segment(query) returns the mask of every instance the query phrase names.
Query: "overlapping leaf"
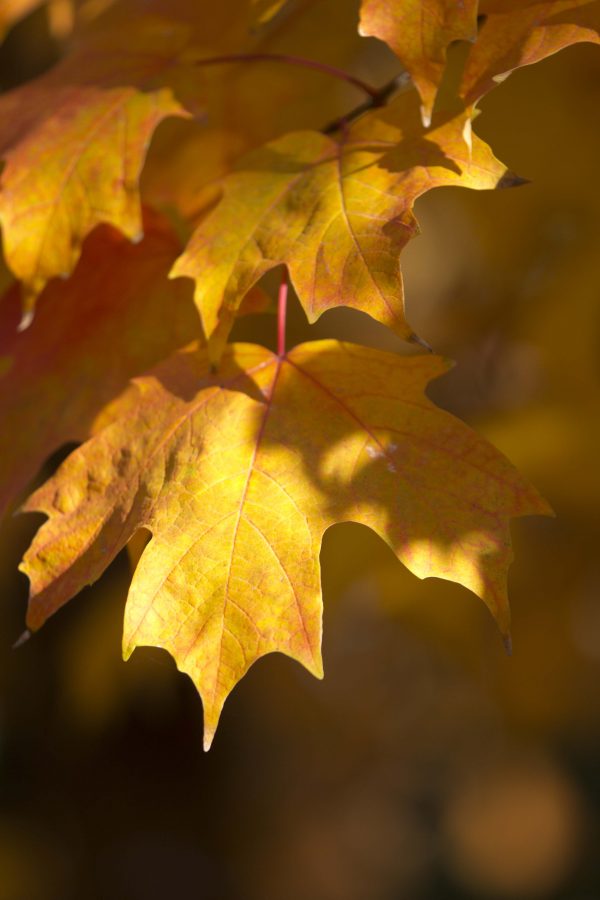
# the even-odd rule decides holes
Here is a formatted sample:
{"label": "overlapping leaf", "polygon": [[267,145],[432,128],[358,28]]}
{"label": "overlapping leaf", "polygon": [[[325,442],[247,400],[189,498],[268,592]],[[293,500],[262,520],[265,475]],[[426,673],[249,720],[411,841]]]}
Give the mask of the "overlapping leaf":
{"label": "overlapping leaf", "polygon": [[496,450],[423,396],[426,383],[446,370],[444,361],[427,355],[405,358],[331,340],[299,346],[283,359],[253,345],[230,345],[217,375],[211,376],[207,358],[195,348],[182,351],[136,382],[105,429],[69,456],[53,478],[32,496],[25,507],[48,515],[22,565],[32,584],[27,624],[34,630],[86,584],[95,580],[139,527],[153,534],[135,572],[126,609],[124,644],[126,657],[140,644],[165,647],[193,680],[204,701],[206,745],[210,744],[226,696],[255,660],[272,650],[286,653],[320,676],[321,600],[319,553],[324,531],[335,522],[356,521],[373,528],[418,577],[436,576],[458,581],[482,597],[507,635],[506,573],[510,558],[509,518],[548,510],[543,502]]}
{"label": "overlapping leaf", "polygon": [[[279,61],[265,59],[235,62],[203,69],[205,77],[211,76],[210,88],[207,92],[207,116],[201,123],[172,120],[160,129],[144,174],[145,196],[152,201],[176,206],[186,218],[195,218],[218,199],[218,182],[245,153],[292,130],[319,129],[341,116],[363,99],[362,93],[342,79],[312,68],[281,62],[282,57],[300,58],[349,72],[368,72],[370,81],[375,85],[386,82],[397,72],[397,65],[383,54],[373,54],[372,42],[360,38],[357,30],[358,0],[296,0],[283,8],[279,17],[265,27],[240,29],[238,20],[243,19],[244,4],[230,1],[216,7],[213,2],[207,15],[198,15],[194,31],[204,46],[203,57],[246,52],[275,55]],[[221,22],[228,8],[231,20],[225,28]],[[200,8],[187,4],[188,14]],[[220,31],[213,23],[221,19]],[[235,4],[236,17],[230,15]]]}
{"label": "overlapping leaf", "polygon": [[[49,285],[32,331],[16,336],[18,297],[14,290],[0,308],[0,324],[9,323],[9,336],[0,347],[0,425],[13,438],[0,467],[1,502],[9,502],[56,446],[93,435],[25,505],[48,515],[22,565],[32,584],[27,624],[33,629],[97,577],[126,543],[152,532],[132,582],[125,620],[125,654],[144,643],[166,648],[197,686],[204,703],[206,743],[210,745],[226,696],[255,660],[271,651],[283,651],[320,676],[321,602],[319,555],[323,534],[333,523],[352,520],[373,528],[416,575],[455,579],[481,596],[508,635],[506,573],[510,559],[510,517],[548,511],[544,503],[498,452],[424,398],[425,385],[446,368],[436,357],[403,358],[333,341],[305,345],[280,358],[249,344],[224,348],[233,320],[265,271],[284,264],[311,322],[332,306],[346,305],[370,314],[405,338],[416,338],[404,317],[399,253],[417,229],[412,206],[420,193],[447,184],[482,189],[515,183],[487,146],[470,133],[470,107],[505,74],[579,40],[598,40],[599,0],[488,0],[466,3],[361,0],[361,31],[388,42],[416,84],[383,109],[326,128],[349,104],[347,83],[330,103],[313,100],[322,76],[303,68],[278,80],[236,57],[241,51],[283,54],[292,62],[304,40],[311,58],[335,65],[354,54],[357,22],[330,48],[337,18],[348,21],[348,6],[335,0],[249,1],[129,0],[111,5],[108,36],[89,39],[52,73],[0,100],[0,150],[6,163],[0,186],[0,218],[7,261],[25,285],[26,310],[49,278],[71,273],[86,235],[100,222],[111,223],[131,240],[142,236],[138,181],[149,141],[161,120],[208,110],[210,126],[186,152],[193,165],[185,169],[186,212],[204,210],[215,198],[210,191],[241,152],[302,122],[326,132],[296,130],[244,157],[223,184],[223,198],[199,227],[171,274],[194,279],[196,305],[210,340],[209,350],[181,350],[124,390],[125,382],[190,340],[199,324],[188,283],[164,281],[177,247],[172,235],[155,222],[138,248],[108,230],[93,235],[71,282]],[[477,11],[487,17],[466,62],[461,90],[465,104],[459,112],[432,111],[452,40],[473,39]],[[332,13],[329,30],[314,27],[325,9]],[[173,153],[173,168],[182,170],[181,155]],[[173,21],[146,19],[158,11]]]}
{"label": "overlapping leaf", "polygon": [[[167,170],[174,184],[154,183],[153,196],[172,203],[178,187],[187,194],[186,211],[197,202],[195,194],[222,173],[231,158],[297,123],[317,124],[340,112],[349,89],[332,91],[323,88],[330,77],[305,68],[281,65],[281,77],[273,78],[273,63],[202,66],[199,61],[247,52],[307,54],[313,59],[341,63],[361,44],[350,16],[333,13],[340,35],[332,50],[322,22],[331,22],[334,3],[303,0],[296,5],[292,25],[281,24],[274,28],[254,28],[256,9],[252,0],[231,0],[216,7],[207,0],[195,3],[160,0],[112,4],[100,24],[100,31],[82,38],[78,49],[47,75],[0,99],[0,155],[6,162],[0,187],[0,214],[6,259],[15,275],[26,284],[25,307],[29,313],[42,287],[52,276],[69,274],[78,258],[82,239],[99,222],[110,222],[133,240],[140,234],[138,179],[153,131],[164,118],[206,112],[212,124],[186,156],[189,134],[176,133],[163,149],[175,162]],[[286,115],[277,114],[283,103]]]}
{"label": "overlapping leaf", "polygon": [[20,312],[19,291],[15,286],[0,301],[0,359],[4,358],[7,371],[0,376],[0,430],[4,437],[0,459],[0,516],[52,452],[67,442],[85,440],[106,405],[125,387],[130,377],[140,373],[197,336],[201,326],[190,295],[182,283],[169,282],[165,277],[181,245],[158,217],[145,218],[146,239],[134,246],[111,229],[101,229],[90,238],[71,281],[50,284],[40,300],[38,313],[29,329],[17,333]]}
{"label": "overlapping leaf", "polygon": [[426,124],[430,123],[436,95],[444,74],[448,44],[458,40],[473,40],[477,29],[477,0],[403,0],[394,2],[389,0],[362,0],[360,24],[361,34],[375,36],[387,42],[410,74],[421,96],[423,119]]}
{"label": "overlapping leaf", "polygon": [[461,91],[467,102],[472,104],[478,100],[514,69],[537,62],[570,45],[580,42],[600,42],[600,2],[595,0],[508,0],[482,0],[479,11],[486,16],[477,39],[470,51],[464,70]]}
{"label": "overlapping leaf", "polygon": [[454,184],[482,190],[511,182],[504,166],[496,160],[487,145],[475,137],[472,143],[464,137],[470,122],[467,114],[440,116],[427,131],[421,124],[417,92],[409,89],[384,110],[367,115],[335,138],[312,132],[293,133],[245,157],[236,171],[224,181],[224,197],[214,212],[203,221],[172,271],[173,276],[187,276],[196,279],[195,296],[207,336],[211,337],[215,359],[219,356],[244,293],[268,270],[285,262],[297,294],[311,323],[326,309],[342,304],[368,313],[404,338],[415,339],[404,317],[402,284],[398,255],[417,229],[412,209],[416,197],[433,187]]}

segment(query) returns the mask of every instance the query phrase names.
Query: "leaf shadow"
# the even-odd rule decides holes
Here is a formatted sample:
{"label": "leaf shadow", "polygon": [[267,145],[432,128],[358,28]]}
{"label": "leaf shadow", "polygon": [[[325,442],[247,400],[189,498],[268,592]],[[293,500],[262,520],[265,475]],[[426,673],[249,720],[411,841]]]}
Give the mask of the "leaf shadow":
{"label": "leaf shadow", "polygon": [[[171,394],[191,405],[200,392],[214,387],[243,393],[260,404],[266,404],[265,395],[252,376],[254,370],[249,371],[241,366],[234,357],[228,354],[222,365],[217,369],[211,368],[205,346],[201,345],[193,345],[179,351],[166,359],[149,373],[156,380]],[[265,364],[258,364],[257,370],[273,363],[270,358]]]}
{"label": "leaf shadow", "polygon": [[[355,400],[360,392],[345,395],[343,382],[337,397],[319,385],[301,367],[284,359],[270,408],[257,407],[250,428],[260,435],[260,449],[276,457],[281,450],[290,464],[279,468],[282,490],[293,497],[295,485],[300,484],[298,495],[317,505],[325,530],[338,523],[353,522],[365,525],[377,533],[412,571],[421,577],[433,575],[459,581],[481,596],[494,612],[500,608],[504,615],[506,573],[511,561],[510,518],[542,511],[535,491],[525,483],[505,458],[453,416],[436,407],[424,394],[427,381],[444,373],[445,364],[439,359],[436,372],[430,357],[418,356],[402,359],[420,378],[423,392],[417,401],[414,390],[403,404],[382,382],[383,405],[367,369],[364,347],[338,344],[333,353],[331,342],[323,342],[323,359],[330,355],[333,366],[339,365],[339,356],[356,357],[350,383],[357,386],[364,372],[363,406],[373,402],[373,413],[366,423],[356,412]],[[392,354],[377,354],[377,378],[385,373],[385,356],[393,363]],[[392,364],[387,379],[399,378]],[[300,391],[308,393],[302,402]]]}

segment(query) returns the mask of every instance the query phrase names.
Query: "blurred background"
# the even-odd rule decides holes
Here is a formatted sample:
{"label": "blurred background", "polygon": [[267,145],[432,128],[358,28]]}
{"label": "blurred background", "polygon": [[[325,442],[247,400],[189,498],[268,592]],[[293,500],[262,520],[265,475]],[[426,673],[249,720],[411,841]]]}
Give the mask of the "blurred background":
{"label": "blurred background", "polygon": [[[533,182],[525,187],[485,194],[443,188],[416,204],[423,234],[403,253],[409,320],[436,350],[458,360],[454,371],[431,388],[431,396],[489,437],[546,495],[557,518],[519,520],[513,526],[516,560],[510,573],[514,654],[509,660],[484,605],[458,585],[412,577],[371,532],[356,525],[337,526],[326,535],[322,554],[325,612],[325,681],[318,682],[284,656],[270,656],[257,663],[228,700],[212,751],[202,753],[202,707],[193,687],[161,650],[138,649],[126,665],[120,658],[120,634],[130,566],[126,556],[17,652],[10,647],[23,629],[27,586],[16,567],[38,524],[33,516],[8,519],[0,535],[0,900],[152,900],[166,897],[238,900],[597,900],[600,896],[600,314],[600,127],[600,52],[584,44],[516,74],[484,101],[476,129],[508,166]],[[41,10],[17,26],[0,48],[0,86],[6,89],[50,65],[61,47]],[[331,335],[406,352],[389,334],[357,313],[328,313],[310,329],[297,306],[292,311],[290,341]],[[274,344],[274,319],[261,315],[237,325],[237,336]]]}

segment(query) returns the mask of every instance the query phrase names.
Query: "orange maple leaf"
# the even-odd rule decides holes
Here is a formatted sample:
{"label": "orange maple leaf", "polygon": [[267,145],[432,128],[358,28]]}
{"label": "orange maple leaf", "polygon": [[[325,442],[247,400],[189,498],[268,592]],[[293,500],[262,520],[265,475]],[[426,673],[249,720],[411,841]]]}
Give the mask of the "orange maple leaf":
{"label": "orange maple leaf", "polygon": [[72,278],[66,283],[58,281],[48,286],[40,299],[37,315],[29,329],[19,334],[20,296],[16,285],[0,301],[0,357],[6,359],[6,371],[0,378],[0,418],[3,433],[11,437],[4,442],[0,462],[0,515],[37,472],[47,457],[67,442],[85,440],[107,413],[105,408],[126,386],[130,377],[139,374],[197,336],[201,325],[190,294],[182,283],[168,282],[166,276],[181,245],[165,222],[155,216],[145,216],[145,239],[135,246],[109,227],[101,228],[91,236]]}
{"label": "orange maple leaf", "polygon": [[600,43],[600,0],[506,0],[481,0],[480,11],[485,18],[476,41],[469,52],[462,77],[461,94],[468,104],[473,104],[517,68],[535,63],[573,44],[580,42]]}

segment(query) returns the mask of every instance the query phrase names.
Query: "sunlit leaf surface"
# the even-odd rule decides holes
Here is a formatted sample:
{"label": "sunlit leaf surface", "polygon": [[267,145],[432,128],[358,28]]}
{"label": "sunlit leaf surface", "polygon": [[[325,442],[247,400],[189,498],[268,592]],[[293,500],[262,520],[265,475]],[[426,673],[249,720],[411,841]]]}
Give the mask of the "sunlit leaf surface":
{"label": "sunlit leaf surface", "polygon": [[422,393],[428,381],[444,372],[447,364],[432,355],[406,358],[333,341],[301,345],[282,359],[255,345],[231,345],[217,375],[211,375],[206,356],[194,348],[176,354],[150,374],[138,379],[109,426],[69,456],[55,476],[33,495],[24,508],[48,514],[22,565],[32,584],[27,624],[34,630],[85,585],[94,581],[141,526],[153,535],[136,569],[127,602],[124,643],[126,657],[140,643],[165,647],[194,682],[204,702],[206,745],[210,744],[226,696],[258,657],[279,650],[304,664],[314,674],[321,675],[321,596],[319,554],[324,531],[336,522],[355,521],[373,528],[418,577],[436,576],[460,582],[483,598],[507,637],[510,624],[505,579],[511,558],[509,518],[548,511],[546,505],[498,452],[459,421],[434,406]]}

